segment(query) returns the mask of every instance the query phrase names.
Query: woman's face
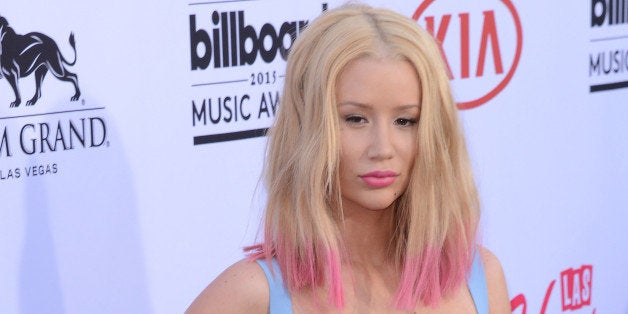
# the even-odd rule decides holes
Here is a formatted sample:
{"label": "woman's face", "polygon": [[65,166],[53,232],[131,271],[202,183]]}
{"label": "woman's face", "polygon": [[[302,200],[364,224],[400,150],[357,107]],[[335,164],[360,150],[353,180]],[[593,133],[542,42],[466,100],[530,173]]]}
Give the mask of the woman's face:
{"label": "woman's face", "polygon": [[406,190],[417,149],[417,141],[418,121],[420,113],[420,94],[418,77],[410,62],[370,57],[363,57],[350,62],[340,75],[336,87],[336,97],[338,106],[341,148],[340,163],[340,184],[344,210],[359,209],[379,210],[387,208]]}

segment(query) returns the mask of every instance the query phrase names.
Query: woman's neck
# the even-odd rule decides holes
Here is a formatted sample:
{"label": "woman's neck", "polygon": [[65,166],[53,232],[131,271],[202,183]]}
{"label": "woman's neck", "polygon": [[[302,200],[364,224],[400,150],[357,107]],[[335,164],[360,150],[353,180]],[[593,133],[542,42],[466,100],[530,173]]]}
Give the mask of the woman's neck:
{"label": "woman's neck", "polygon": [[344,208],[344,217],[343,234],[349,260],[351,264],[355,266],[360,265],[363,267],[380,267],[390,262],[390,242],[392,234],[393,224],[393,208],[392,204],[389,208],[378,210],[371,210],[360,208],[354,208],[348,204]]}

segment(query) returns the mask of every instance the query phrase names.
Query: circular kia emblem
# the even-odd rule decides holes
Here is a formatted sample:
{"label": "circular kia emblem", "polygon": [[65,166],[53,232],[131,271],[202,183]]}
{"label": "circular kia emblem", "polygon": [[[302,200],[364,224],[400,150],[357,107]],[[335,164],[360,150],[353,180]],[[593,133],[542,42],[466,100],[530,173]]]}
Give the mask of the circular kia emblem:
{"label": "circular kia emblem", "polygon": [[424,0],[414,12],[413,18],[437,40],[442,54],[445,59],[455,98],[459,109],[469,109],[477,107],[489,101],[502,91],[508,85],[516,70],[521,56],[523,39],[521,23],[516,9],[510,0],[472,1],[440,0]]}

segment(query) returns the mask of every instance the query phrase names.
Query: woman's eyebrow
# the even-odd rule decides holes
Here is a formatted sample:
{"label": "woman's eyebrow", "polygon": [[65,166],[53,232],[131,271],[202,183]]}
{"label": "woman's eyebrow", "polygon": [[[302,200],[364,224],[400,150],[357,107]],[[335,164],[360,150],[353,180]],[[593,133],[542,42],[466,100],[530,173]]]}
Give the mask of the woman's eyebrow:
{"label": "woman's eyebrow", "polygon": [[372,107],[370,104],[357,102],[351,101],[345,101],[347,102],[342,102],[337,105],[340,106],[354,106],[367,109]]}
{"label": "woman's eyebrow", "polygon": [[[369,109],[373,106],[367,103],[363,103],[350,101],[345,101],[347,102],[342,102],[337,105],[340,106],[354,106],[362,108]],[[416,109],[420,109],[420,105],[418,103],[416,104],[406,104],[395,107],[393,108],[396,109],[401,110]]]}
{"label": "woman's eyebrow", "polygon": [[418,104],[405,104],[407,105],[402,105],[395,108],[401,110],[416,109],[420,109],[420,105]]}

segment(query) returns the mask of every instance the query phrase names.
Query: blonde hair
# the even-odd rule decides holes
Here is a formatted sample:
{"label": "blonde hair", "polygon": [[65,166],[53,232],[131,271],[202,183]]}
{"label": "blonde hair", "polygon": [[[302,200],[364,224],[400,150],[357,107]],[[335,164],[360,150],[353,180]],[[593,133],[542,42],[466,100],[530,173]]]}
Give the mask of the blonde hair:
{"label": "blonde hair", "polygon": [[441,297],[465,281],[473,255],[479,209],[478,198],[454,101],[451,94],[446,70],[436,42],[411,19],[385,9],[372,8],[364,5],[347,5],[324,13],[310,24],[297,40],[289,53],[285,83],[280,107],[274,126],[270,129],[265,172],[268,197],[265,216],[264,242],[249,248],[251,258],[275,258],[279,264],[285,284],[292,293],[304,287],[328,286],[330,301],[339,308],[343,307],[341,263],[344,252],[340,226],[343,220],[339,186],[339,130],[336,103],[336,81],[348,62],[363,57],[381,57],[405,60],[414,66],[420,82],[421,108],[417,141],[418,150],[408,187],[396,202],[393,215],[396,223],[390,245],[390,253],[398,265],[400,274],[398,291],[393,302],[398,309],[413,309],[419,301],[427,305],[436,305]]}

